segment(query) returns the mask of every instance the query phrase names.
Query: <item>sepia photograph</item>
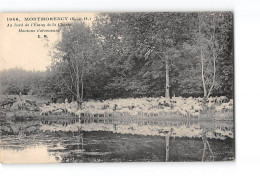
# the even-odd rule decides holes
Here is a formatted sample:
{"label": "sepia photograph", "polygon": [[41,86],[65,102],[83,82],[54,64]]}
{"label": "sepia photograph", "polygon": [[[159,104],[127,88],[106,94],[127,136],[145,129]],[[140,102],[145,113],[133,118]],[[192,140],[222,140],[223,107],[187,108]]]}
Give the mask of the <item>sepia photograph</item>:
{"label": "sepia photograph", "polygon": [[235,106],[234,83],[234,17],[232,11],[194,11],[192,12],[132,12],[46,13],[0,13],[0,163],[92,163],[115,162],[202,162],[235,161],[235,119],[234,112]]}

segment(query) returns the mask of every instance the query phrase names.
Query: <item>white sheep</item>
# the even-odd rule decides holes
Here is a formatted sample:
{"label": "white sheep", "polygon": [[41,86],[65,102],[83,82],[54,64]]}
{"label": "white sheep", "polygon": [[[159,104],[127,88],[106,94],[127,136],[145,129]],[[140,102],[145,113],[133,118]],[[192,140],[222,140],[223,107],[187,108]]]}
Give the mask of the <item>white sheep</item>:
{"label": "white sheep", "polygon": [[215,111],[218,112],[222,112],[223,108],[223,106],[215,106]]}

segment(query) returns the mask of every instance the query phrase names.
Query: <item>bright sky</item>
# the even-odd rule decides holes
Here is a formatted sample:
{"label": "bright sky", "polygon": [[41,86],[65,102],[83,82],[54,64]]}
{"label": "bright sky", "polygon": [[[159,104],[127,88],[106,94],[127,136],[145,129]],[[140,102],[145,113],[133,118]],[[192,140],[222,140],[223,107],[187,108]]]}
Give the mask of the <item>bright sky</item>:
{"label": "bright sky", "polygon": [[[41,71],[46,70],[46,67],[51,64],[51,59],[49,55],[49,51],[51,50],[52,46],[58,39],[58,32],[37,32],[37,30],[54,30],[58,29],[58,26],[47,26],[48,23],[52,24],[65,23],[70,23],[72,17],[77,18],[81,17],[82,18],[87,17],[86,23],[91,25],[94,18],[97,13],[4,13],[0,15],[0,71],[5,69],[16,68],[14,67],[22,68],[26,70],[39,70]],[[67,17],[68,19],[63,21],[58,20],[52,21],[54,20],[41,21],[32,19],[29,21],[25,21],[25,18],[42,17],[54,18],[61,17]],[[7,21],[7,18],[18,18],[20,21]],[[19,32],[19,29],[27,30],[35,30],[35,32]],[[44,34],[47,35],[49,39],[39,38],[38,37],[39,34],[42,38]],[[20,24],[23,23],[23,27],[14,27],[15,24]],[[33,23],[37,23],[37,26],[31,26],[32,22]],[[27,22],[30,26],[24,27]],[[8,27],[8,24],[12,24],[12,27]]]}

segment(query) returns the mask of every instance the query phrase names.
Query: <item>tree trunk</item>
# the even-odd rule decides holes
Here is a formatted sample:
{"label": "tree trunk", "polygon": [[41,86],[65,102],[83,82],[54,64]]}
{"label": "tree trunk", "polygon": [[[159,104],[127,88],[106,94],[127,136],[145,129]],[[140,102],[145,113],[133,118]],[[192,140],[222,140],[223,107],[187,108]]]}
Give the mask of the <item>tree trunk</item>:
{"label": "tree trunk", "polygon": [[165,93],[166,103],[169,103],[170,101],[170,95],[169,91],[170,89],[169,74],[169,62],[167,57],[165,61],[166,67],[166,84]]}
{"label": "tree trunk", "polygon": [[203,87],[204,93],[204,98],[207,97],[207,91],[205,82],[204,73],[204,59],[202,49],[200,53],[201,53],[201,74]]}
{"label": "tree trunk", "polygon": [[214,44],[215,40],[215,21],[214,24],[214,29],[212,37],[213,44],[212,46],[213,60],[213,69],[214,67],[213,71],[214,69],[213,74],[213,81],[211,86],[208,92],[207,98],[209,97],[213,88],[215,83],[216,73],[216,60],[217,56],[215,50]]}
{"label": "tree trunk", "polygon": [[214,66],[212,67],[214,68],[213,71],[214,69],[213,76],[213,81],[208,93],[207,97],[208,99],[210,95],[215,83],[216,73],[216,58],[213,58],[213,62]]}
{"label": "tree trunk", "polygon": [[82,70],[81,79],[81,98],[80,96],[81,100],[82,101],[83,101],[84,89],[83,75],[84,75]]}
{"label": "tree trunk", "polygon": [[80,102],[79,104],[80,100],[80,93],[79,88],[80,88],[78,79],[77,81],[76,94],[77,98],[76,96],[76,100],[78,105],[78,109],[80,109]]}
{"label": "tree trunk", "polygon": [[77,99],[78,109],[81,109],[81,104],[80,93],[79,95],[77,91]]}
{"label": "tree trunk", "polygon": [[[207,91],[205,82],[204,71],[204,58],[203,53],[202,44],[200,44],[201,48],[200,46],[200,50],[201,66],[201,74],[203,89],[204,93],[203,97],[204,99],[204,103],[207,97]],[[201,40],[201,21],[200,12],[198,12],[198,16],[199,24],[198,22],[199,26],[198,28],[199,32],[199,37],[200,43],[202,43]]]}
{"label": "tree trunk", "polygon": [[77,99],[78,109],[81,109],[81,105],[80,90],[80,85],[79,72],[78,65],[77,63],[76,70],[77,70],[76,73],[76,91]]}

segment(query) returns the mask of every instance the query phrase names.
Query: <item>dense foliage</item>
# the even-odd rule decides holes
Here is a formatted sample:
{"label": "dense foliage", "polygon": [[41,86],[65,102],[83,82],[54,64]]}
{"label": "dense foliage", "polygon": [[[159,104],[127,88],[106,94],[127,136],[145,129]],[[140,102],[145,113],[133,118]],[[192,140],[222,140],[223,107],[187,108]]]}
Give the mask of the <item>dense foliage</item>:
{"label": "dense foliage", "polygon": [[[30,72],[19,69],[12,69],[1,72],[0,77],[1,91],[6,94],[16,94],[20,93],[53,96],[78,100],[87,99],[100,99],[134,97],[156,97],[165,95],[166,73],[168,69],[170,95],[183,96],[204,96],[208,94],[212,96],[225,95],[229,97],[233,97],[233,18],[231,13],[223,12],[215,13],[102,13],[97,16],[91,27],[81,22],[75,23],[68,27],[61,29],[61,38],[56,44],[53,55],[53,62],[46,72]],[[202,78],[202,65],[205,85],[204,87]]]}

